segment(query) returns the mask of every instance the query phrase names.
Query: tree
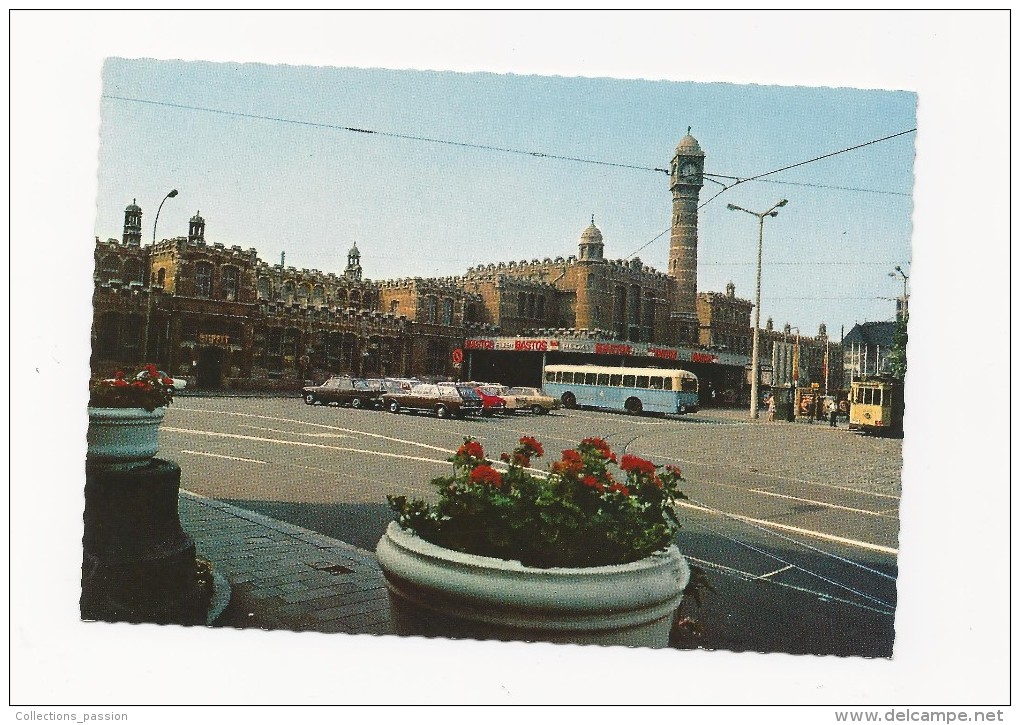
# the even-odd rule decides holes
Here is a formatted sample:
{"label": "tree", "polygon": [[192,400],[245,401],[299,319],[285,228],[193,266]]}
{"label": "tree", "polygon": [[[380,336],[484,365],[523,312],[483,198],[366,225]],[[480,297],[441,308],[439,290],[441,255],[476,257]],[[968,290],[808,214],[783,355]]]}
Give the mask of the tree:
{"label": "tree", "polygon": [[907,367],[907,349],[908,333],[907,328],[908,318],[908,314],[905,310],[904,313],[898,317],[893,335],[892,348],[889,358],[890,371],[897,378],[901,380],[905,378]]}

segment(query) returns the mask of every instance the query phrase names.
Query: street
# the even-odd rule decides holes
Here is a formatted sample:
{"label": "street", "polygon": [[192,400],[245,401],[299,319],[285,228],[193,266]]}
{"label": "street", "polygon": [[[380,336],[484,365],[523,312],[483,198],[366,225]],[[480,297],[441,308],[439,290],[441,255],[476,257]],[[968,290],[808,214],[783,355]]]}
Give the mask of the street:
{"label": "street", "polygon": [[702,608],[686,599],[681,612],[697,621],[702,633],[677,645],[716,649],[872,656],[892,655],[901,457],[901,440],[865,437],[820,423],[752,421],[745,410],[711,410],[678,418],[637,417],[586,410],[557,411],[549,415],[452,420],[377,411],[306,405],[298,398],[243,398],[180,396],[168,410],[162,429],[160,457],[172,459],[183,468],[182,488],[292,523],[372,551],[391,515],[384,498],[388,494],[431,497],[430,479],[451,472],[447,459],[467,435],[479,439],[492,459],[514,446],[521,435],[535,435],[546,447],[546,459],[535,462],[542,468],[586,436],[603,436],[618,454],[627,452],[683,468],[687,500],[679,514],[684,525],[677,542],[691,563],[703,567],[715,591],[706,594]]}

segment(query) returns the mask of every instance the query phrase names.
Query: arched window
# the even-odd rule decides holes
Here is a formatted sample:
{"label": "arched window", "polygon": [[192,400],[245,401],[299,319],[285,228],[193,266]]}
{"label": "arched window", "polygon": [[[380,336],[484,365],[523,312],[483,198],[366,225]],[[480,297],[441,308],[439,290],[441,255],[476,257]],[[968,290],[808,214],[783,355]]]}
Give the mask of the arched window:
{"label": "arched window", "polygon": [[437,298],[430,296],[425,299],[425,322],[434,324],[437,319]]}
{"label": "arched window", "polygon": [[108,281],[121,278],[121,268],[120,261],[116,255],[110,254],[102,258],[100,265],[100,278],[104,281]]}
{"label": "arched window", "polygon": [[398,314],[399,304],[399,300],[394,299],[390,303],[390,313],[394,314]]}
{"label": "arched window", "polygon": [[238,297],[238,268],[230,265],[224,265],[221,269],[221,280],[224,299],[231,301],[236,301]]}
{"label": "arched window", "polygon": [[145,282],[140,261],[135,258],[128,258],[124,263],[123,271],[124,277],[124,281],[129,283],[134,282],[144,283]]}
{"label": "arched window", "polygon": [[359,290],[355,289],[350,292],[349,301],[349,306],[356,309],[361,309],[361,294]]}
{"label": "arched window", "polygon": [[195,264],[195,293],[197,297],[202,297],[207,298],[211,297],[213,268],[212,264],[202,261]]}
{"label": "arched window", "polygon": [[310,298],[311,292],[311,285],[308,283],[303,283],[298,286],[297,291],[297,295],[299,300],[306,301]]}
{"label": "arched window", "polygon": [[442,324],[448,326],[453,326],[453,317],[454,307],[453,300],[448,298],[444,298],[442,306]]}
{"label": "arched window", "polygon": [[258,278],[257,283],[257,293],[260,299],[271,299],[271,280],[267,277],[263,276]]}
{"label": "arched window", "polygon": [[282,293],[282,298],[285,303],[289,303],[293,302],[295,295],[295,286],[293,281],[288,280],[288,281],[284,283]]}
{"label": "arched window", "polygon": [[348,297],[346,288],[338,287],[336,291],[336,296],[335,298],[336,306],[342,309],[348,307]]}
{"label": "arched window", "polygon": [[165,282],[166,272],[165,268],[159,268],[157,272],[156,279],[156,286],[162,288],[165,286]]}
{"label": "arched window", "polygon": [[324,288],[320,285],[316,285],[312,291],[312,302],[317,305],[322,305],[324,301]]}

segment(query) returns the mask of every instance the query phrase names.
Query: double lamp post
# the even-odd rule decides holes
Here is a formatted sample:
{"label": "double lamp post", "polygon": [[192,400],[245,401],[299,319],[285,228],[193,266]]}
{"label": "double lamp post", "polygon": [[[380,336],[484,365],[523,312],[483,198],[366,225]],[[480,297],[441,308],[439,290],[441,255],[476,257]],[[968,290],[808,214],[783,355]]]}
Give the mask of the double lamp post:
{"label": "double lamp post", "polygon": [[727,204],[728,209],[746,212],[758,218],[759,222],[759,236],[758,240],[754,325],[753,329],[750,418],[755,420],[758,416],[760,365],[759,355],[760,303],[763,231],[765,217],[778,217],[777,209],[786,205],[788,200],[782,199],[765,212],[754,212],[733,204]]}

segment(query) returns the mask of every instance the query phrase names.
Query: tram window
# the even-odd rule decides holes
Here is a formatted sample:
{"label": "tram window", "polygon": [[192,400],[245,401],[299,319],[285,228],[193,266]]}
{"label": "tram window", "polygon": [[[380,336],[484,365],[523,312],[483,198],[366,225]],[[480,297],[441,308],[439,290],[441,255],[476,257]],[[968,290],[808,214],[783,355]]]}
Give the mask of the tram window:
{"label": "tram window", "polygon": [[622,382],[622,376],[619,374],[610,374],[610,386],[621,386]]}
{"label": "tram window", "polygon": [[635,375],[623,375],[623,387],[633,388],[635,385]]}
{"label": "tram window", "polygon": [[650,377],[650,388],[656,390],[663,390],[663,378],[656,376],[652,376],[654,377]]}
{"label": "tram window", "polygon": [[663,380],[663,390],[673,390],[673,379],[669,377],[665,377]]}
{"label": "tram window", "polygon": [[588,373],[584,375],[584,385],[596,385],[596,373]]}
{"label": "tram window", "polygon": [[601,386],[605,386],[609,385],[609,374],[605,373],[600,373],[597,377],[597,384]]}
{"label": "tram window", "polygon": [[635,387],[640,388],[648,388],[649,377],[645,375],[641,376],[637,376],[636,381]]}

